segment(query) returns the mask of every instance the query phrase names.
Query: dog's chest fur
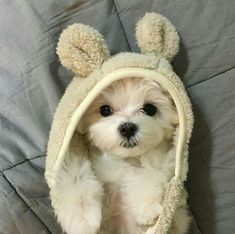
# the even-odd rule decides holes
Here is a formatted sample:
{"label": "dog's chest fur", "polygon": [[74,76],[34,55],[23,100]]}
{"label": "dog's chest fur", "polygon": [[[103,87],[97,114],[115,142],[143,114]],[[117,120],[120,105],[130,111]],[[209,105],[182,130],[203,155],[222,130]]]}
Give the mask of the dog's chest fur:
{"label": "dog's chest fur", "polygon": [[122,192],[122,188],[124,180],[124,175],[129,172],[133,169],[134,165],[138,164],[138,159],[133,158],[132,160],[127,161],[118,159],[106,154],[101,154],[94,162],[95,171],[98,177],[103,183],[104,190],[103,209],[103,218],[101,230],[105,233],[123,234],[130,233],[139,233],[138,229],[139,229],[132,214],[125,203],[125,198]]}
{"label": "dog's chest fur", "polygon": [[[112,155],[106,153],[92,154],[92,166],[100,182],[102,182],[104,190],[103,207],[102,215],[103,219],[100,233],[112,233],[116,234],[139,233],[141,232],[141,227],[137,223],[135,218],[128,206],[128,202],[126,199],[125,187],[127,179],[128,180],[132,177],[139,176],[143,170],[164,170],[168,171],[168,169],[164,167],[166,161],[168,161],[169,155],[167,157],[166,148],[166,144],[161,146],[153,149],[145,155],[139,157],[127,158],[118,158]],[[164,180],[167,181],[169,174],[166,172]],[[136,199],[138,199],[138,194],[136,194]]]}

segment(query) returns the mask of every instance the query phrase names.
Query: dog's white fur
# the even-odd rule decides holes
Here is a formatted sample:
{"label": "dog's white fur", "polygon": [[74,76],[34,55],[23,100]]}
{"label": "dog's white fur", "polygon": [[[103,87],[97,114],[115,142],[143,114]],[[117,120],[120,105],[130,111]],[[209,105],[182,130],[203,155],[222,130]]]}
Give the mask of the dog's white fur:
{"label": "dog's white fur", "polygon": [[[114,83],[105,90],[101,94],[89,108],[85,114],[78,129],[86,132],[91,143],[90,151],[91,157],[89,161],[79,155],[69,155],[64,167],[71,170],[64,169],[58,180],[57,191],[60,195],[54,205],[57,210],[59,220],[67,233],[72,234],[93,234],[97,233],[108,234],[136,234],[141,233],[154,223],[162,210],[162,201],[167,182],[173,176],[175,164],[175,149],[173,143],[174,131],[178,121],[178,116],[174,104],[166,91],[161,88],[159,84],[149,79],[129,78]],[[136,146],[131,148],[126,148],[121,145],[123,138],[119,133],[118,128],[122,122],[133,122],[139,127],[135,136]],[[178,209],[171,232],[175,234],[183,234],[187,230],[189,219],[185,209]],[[147,116],[142,109],[145,103],[150,103],[157,107],[157,113],[153,116]],[[99,111],[100,106],[109,104],[113,110],[113,114],[108,117],[102,117]]]}

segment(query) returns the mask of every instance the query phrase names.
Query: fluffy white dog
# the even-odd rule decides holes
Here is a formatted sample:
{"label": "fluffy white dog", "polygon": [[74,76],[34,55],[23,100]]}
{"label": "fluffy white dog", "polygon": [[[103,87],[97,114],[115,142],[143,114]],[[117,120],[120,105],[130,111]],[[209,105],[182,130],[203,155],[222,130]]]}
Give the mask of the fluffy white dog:
{"label": "fluffy white dog", "polygon": [[[65,218],[63,206],[57,217],[70,234],[92,234],[96,233],[113,234],[139,234],[155,223],[162,210],[162,200],[167,183],[174,174],[175,160],[175,149],[173,143],[175,130],[178,123],[178,116],[173,101],[165,90],[157,83],[149,79],[135,78],[130,78],[115,82],[101,93],[89,108],[82,120],[82,131],[86,132],[91,145],[91,157],[89,163],[75,156],[74,166],[70,166],[71,185],[66,178],[66,184],[61,187],[62,196],[70,196],[71,190],[76,190],[76,196],[66,200],[78,205],[76,207],[65,204],[66,209],[73,209],[73,216]],[[183,234],[187,230],[189,219],[185,209],[178,209],[172,227],[171,233]],[[62,182],[64,176],[68,176],[67,172],[61,175]],[[62,200],[57,204],[63,204]]]}

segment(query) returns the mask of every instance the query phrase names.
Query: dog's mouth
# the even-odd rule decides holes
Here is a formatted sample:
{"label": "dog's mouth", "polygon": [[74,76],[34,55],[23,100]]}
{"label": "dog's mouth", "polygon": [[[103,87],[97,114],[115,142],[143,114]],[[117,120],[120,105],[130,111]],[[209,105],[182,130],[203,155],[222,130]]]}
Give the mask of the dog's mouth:
{"label": "dog's mouth", "polygon": [[136,139],[132,137],[131,138],[127,138],[122,141],[121,140],[120,146],[126,148],[132,148],[138,145],[138,143]]}

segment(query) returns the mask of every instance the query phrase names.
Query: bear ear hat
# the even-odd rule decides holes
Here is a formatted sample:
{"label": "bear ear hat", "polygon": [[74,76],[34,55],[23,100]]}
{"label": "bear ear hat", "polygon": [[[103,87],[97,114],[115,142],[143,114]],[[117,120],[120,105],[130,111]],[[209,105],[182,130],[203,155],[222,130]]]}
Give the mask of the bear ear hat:
{"label": "bear ear hat", "polygon": [[159,14],[153,13],[146,13],[144,17],[137,23],[136,30],[136,37],[138,45],[141,50],[141,52],[146,54],[151,53],[162,56],[171,61],[178,52],[179,48],[179,36],[175,28],[170,21],[166,18]]}
{"label": "bear ear hat", "polygon": [[[104,61],[108,60],[110,54],[105,40],[99,32],[93,28],[87,25],[77,23],[70,26],[62,32],[61,36],[60,36],[57,48],[57,53],[62,64],[67,68],[72,70],[77,76],[86,77],[93,71],[100,68]],[[136,37],[138,45],[140,48],[142,53],[159,55],[164,57],[169,60],[172,60],[179,50],[179,36],[175,28],[167,18],[155,13],[146,13],[144,17],[137,23],[136,30]]]}
{"label": "bear ear hat", "polygon": [[103,37],[98,31],[87,25],[82,24],[74,24],[70,26],[62,32],[61,36],[60,36],[57,48],[57,54],[61,62],[66,68],[70,69],[77,75],[82,77],[86,77],[93,71],[100,68],[104,61],[110,57],[110,53],[107,47],[106,42]]}

